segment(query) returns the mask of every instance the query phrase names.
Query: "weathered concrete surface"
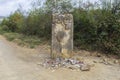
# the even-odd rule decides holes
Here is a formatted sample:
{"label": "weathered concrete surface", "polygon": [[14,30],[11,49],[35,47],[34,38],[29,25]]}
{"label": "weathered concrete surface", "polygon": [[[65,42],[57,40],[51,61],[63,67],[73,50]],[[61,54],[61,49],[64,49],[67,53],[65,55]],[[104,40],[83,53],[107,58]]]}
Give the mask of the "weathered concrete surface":
{"label": "weathered concrete surface", "polygon": [[62,57],[60,56],[65,57],[69,57],[69,54],[71,54],[73,50],[73,16],[70,14],[53,14],[53,18],[52,29],[52,45],[51,54],[52,58],[58,57]]}

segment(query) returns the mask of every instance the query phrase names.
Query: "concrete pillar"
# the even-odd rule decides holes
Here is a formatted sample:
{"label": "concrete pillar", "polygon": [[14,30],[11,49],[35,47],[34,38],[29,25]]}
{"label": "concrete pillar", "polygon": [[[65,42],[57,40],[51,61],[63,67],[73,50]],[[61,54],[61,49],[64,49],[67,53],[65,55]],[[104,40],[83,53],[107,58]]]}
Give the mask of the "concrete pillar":
{"label": "concrete pillar", "polygon": [[73,16],[70,14],[53,14],[52,30],[52,44],[51,49],[52,47],[51,52],[51,57],[54,58],[60,57],[64,57],[68,58],[72,52],[73,50]]}

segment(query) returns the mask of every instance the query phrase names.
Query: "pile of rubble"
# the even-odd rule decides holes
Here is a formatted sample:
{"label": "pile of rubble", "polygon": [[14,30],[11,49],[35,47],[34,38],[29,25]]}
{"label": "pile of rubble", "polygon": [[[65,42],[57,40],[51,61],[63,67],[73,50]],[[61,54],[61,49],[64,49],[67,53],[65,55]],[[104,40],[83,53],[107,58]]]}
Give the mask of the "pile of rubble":
{"label": "pile of rubble", "polygon": [[44,63],[41,63],[41,67],[42,66],[45,68],[53,69],[57,69],[62,67],[74,70],[88,71],[90,71],[90,65],[86,64],[82,61],[81,61],[74,59],[68,59],[56,58],[55,60],[51,59],[47,59],[42,62]]}

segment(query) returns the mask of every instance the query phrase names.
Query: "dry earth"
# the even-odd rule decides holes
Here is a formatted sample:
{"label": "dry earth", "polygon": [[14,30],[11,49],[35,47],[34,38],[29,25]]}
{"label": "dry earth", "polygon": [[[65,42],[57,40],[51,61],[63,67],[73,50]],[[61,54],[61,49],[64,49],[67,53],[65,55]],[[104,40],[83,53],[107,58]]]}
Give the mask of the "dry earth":
{"label": "dry earth", "polygon": [[[41,59],[48,57],[49,57],[49,52],[50,54],[49,47],[43,46],[39,46],[38,48],[34,49],[30,49],[22,47],[17,46],[15,43],[9,42],[4,38],[5,37],[0,36],[0,80],[120,80],[120,69],[119,62],[117,61],[115,61],[116,64],[108,62],[111,64],[103,63],[101,61],[101,57],[90,56],[83,55],[85,56],[79,56],[83,58],[85,62],[90,64],[95,65],[90,69],[92,70],[84,72],[80,71],[73,70],[62,68],[58,69],[53,71],[54,70],[45,69],[45,68],[40,66],[39,63],[41,63]],[[80,51],[81,53],[86,54],[91,54],[91,53],[83,51],[82,52]],[[113,58],[112,60],[114,60]]]}

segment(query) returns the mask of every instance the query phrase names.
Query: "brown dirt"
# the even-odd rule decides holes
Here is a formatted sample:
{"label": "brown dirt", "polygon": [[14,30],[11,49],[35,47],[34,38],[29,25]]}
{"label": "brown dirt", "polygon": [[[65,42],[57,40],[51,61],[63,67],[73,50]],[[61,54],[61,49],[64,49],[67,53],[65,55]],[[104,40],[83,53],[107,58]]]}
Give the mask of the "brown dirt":
{"label": "brown dirt", "polygon": [[[77,57],[79,57],[83,59],[86,63],[93,65],[91,68],[91,70],[89,71],[84,72],[80,71],[73,70],[62,68],[56,70],[52,70],[46,69],[40,66],[39,64],[43,58],[49,57],[50,49],[49,49],[50,47],[45,45],[43,46],[39,46],[38,48],[34,49],[30,49],[22,47],[17,46],[15,43],[9,42],[4,38],[5,37],[0,36],[0,80],[120,80],[120,70],[119,61],[115,61],[117,60],[113,58],[110,59],[105,57],[92,56],[94,55],[91,56],[92,53],[91,52],[83,51],[77,51]],[[107,64],[108,63],[110,64]]]}

